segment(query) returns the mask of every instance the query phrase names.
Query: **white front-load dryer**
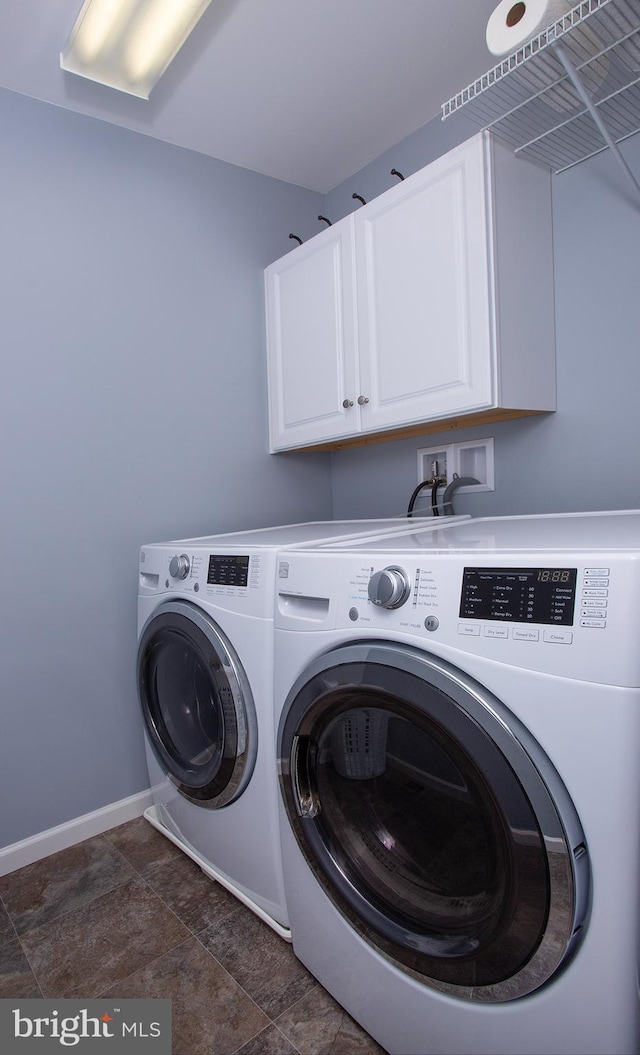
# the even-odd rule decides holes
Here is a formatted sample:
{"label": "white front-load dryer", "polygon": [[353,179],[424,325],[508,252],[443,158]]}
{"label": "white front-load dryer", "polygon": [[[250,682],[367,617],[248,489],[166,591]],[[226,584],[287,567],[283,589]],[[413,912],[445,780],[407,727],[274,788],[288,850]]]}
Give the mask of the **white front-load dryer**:
{"label": "white front-load dryer", "polygon": [[640,512],[472,520],[431,533],[282,554],[288,578],[276,580],[275,695],[284,876],[295,952],[305,965],[363,1027],[392,1055],[619,1055],[640,1052],[638,964],[640,949]]}
{"label": "white front-load dryer", "polygon": [[276,554],[282,547],[407,529],[408,520],[398,519],[308,523],[147,545],[141,548],[139,570],[137,683],[144,721],[146,753],[154,803],[144,816],[285,938],[290,937],[283,885],[278,824],[278,800],[273,722],[273,608]]}

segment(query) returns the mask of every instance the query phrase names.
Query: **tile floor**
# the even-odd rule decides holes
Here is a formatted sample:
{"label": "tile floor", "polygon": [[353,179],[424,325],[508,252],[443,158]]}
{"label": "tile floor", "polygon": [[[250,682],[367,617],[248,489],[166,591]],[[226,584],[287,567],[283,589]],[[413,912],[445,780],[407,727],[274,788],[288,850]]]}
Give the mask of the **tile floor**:
{"label": "tile floor", "polygon": [[0,878],[0,997],[66,997],[159,997],[172,999],[174,1055],[382,1055],[383,1051],[341,1008],[294,957],[291,947],[223,888],[209,879],[177,848],[140,818]]}

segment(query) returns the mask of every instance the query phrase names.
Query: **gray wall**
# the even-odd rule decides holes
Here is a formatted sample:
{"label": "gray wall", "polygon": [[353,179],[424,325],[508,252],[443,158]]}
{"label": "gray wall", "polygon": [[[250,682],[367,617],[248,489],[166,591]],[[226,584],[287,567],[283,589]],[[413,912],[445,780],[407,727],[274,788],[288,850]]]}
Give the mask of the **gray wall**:
{"label": "gray wall", "polygon": [[0,550],[3,560],[0,608],[0,847],[135,793],[148,786],[135,686],[136,588],[138,549],[143,542],[257,525],[331,516],[329,455],[267,455],[266,390],[262,280],[264,266],[290,248],[288,233],[321,211],[322,197],[94,120],[0,90],[1,193],[0,198],[0,342],[3,356],[0,383]]}
{"label": "gray wall", "polygon": [[[455,511],[481,515],[640,507],[640,415],[637,408],[640,391],[640,294],[640,198],[634,198],[625,179],[609,151],[552,178],[555,269],[558,411],[550,415],[333,453],[332,459],[334,517],[392,515],[404,510],[417,481],[417,448],[483,436],[495,436],[496,492],[457,496]],[[462,116],[442,123],[436,119],[329,194],[325,200],[325,214],[335,220],[354,208],[353,191],[368,200],[393,185],[392,166],[407,176],[476,131]],[[640,180],[640,134],[621,145],[629,164]]]}

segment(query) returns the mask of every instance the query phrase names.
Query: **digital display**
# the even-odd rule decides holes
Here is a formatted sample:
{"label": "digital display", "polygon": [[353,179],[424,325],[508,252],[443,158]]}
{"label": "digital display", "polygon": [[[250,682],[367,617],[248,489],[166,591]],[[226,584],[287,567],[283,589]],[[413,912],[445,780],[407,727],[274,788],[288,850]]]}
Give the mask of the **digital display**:
{"label": "digital display", "polygon": [[539,568],[508,569],[503,568],[464,568],[460,617],[466,619],[481,619],[505,622],[530,623],[573,626],[577,573],[577,569]]}
{"label": "digital display", "polygon": [[249,556],[231,554],[227,555],[210,555],[207,580],[208,585],[235,587],[246,587],[248,582]]}

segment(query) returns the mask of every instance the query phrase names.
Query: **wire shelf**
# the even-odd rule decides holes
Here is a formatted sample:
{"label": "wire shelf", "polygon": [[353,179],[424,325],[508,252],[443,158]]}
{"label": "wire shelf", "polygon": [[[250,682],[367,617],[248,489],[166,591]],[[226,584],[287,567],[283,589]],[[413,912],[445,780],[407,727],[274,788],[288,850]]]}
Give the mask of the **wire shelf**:
{"label": "wire shelf", "polygon": [[511,145],[516,153],[547,165],[555,171],[560,172],[623,140],[640,129],[640,0],[583,0],[538,36],[528,42],[442,106],[442,120],[465,107],[465,114]]}

